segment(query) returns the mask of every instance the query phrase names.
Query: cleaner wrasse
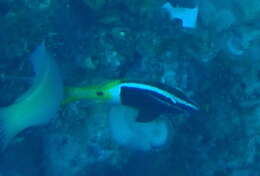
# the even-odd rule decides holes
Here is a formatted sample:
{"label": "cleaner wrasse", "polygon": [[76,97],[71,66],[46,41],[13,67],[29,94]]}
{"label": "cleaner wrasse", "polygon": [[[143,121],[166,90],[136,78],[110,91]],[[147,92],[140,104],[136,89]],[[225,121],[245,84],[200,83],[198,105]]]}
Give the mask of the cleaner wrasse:
{"label": "cleaner wrasse", "polygon": [[153,120],[160,115],[166,113],[176,113],[182,111],[186,111],[190,112],[199,110],[198,106],[186,97],[180,90],[173,88],[165,88],[151,85],[143,83],[132,82],[128,82],[117,80],[108,83],[104,85],[98,86],[74,87],[70,87],[65,89],[65,95],[64,104],[80,100],[93,100],[108,103],[116,104],[120,104],[132,107],[138,110],[139,114],[136,121],[141,122],[148,122]]}

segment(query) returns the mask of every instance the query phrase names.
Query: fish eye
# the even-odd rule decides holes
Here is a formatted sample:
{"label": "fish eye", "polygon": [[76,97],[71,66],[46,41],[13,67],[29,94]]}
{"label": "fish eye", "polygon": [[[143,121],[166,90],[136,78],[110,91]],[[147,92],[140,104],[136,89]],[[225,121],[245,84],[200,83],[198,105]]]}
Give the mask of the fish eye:
{"label": "fish eye", "polygon": [[105,94],[101,91],[99,91],[95,93],[97,94],[95,95],[99,96],[103,96]]}

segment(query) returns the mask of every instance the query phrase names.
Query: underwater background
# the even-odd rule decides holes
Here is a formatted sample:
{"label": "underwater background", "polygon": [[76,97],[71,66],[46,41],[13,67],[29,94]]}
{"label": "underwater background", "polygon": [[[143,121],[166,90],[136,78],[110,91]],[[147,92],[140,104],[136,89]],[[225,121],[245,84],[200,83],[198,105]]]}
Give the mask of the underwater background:
{"label": "underwater background", "polygon": [[[14,103],[16,99],[30,88],[34,74],[29,58],[34,50],[44,41],[48,51],[58,65],[65,86],[95,85],[110,80],[122,79],[151,83],[161,83],[171,87],[178,87],[201,107],[198,113],[190,114],[166,115],[162,118],[169,119],[170,136],[162,147],[144,151],[131,148],[114,140],[109,127],[107,118],[109,107],[103,104],[81,101],[62,106],[51,121],[44,125],[31,127],[21,132],[0,155],[0,176],[116,176],[156,176],[160,175],[169,176],[260,176],[260,0],[98,0],[0,0],[0,106],[6,107]],[[196,16],[196,25],[188,27],[184,25],[185,15],[180,18],[173,18],[169,9],[164,8],[167,3],[183,12],[188,9],[196,9],[199,14],[190,14]],[[141,135],[137,140],[131,141],[131,146],[144,140]],[[125,130],[118,124],[118,133]],[[0,128],[2,122],[0,115]]]}

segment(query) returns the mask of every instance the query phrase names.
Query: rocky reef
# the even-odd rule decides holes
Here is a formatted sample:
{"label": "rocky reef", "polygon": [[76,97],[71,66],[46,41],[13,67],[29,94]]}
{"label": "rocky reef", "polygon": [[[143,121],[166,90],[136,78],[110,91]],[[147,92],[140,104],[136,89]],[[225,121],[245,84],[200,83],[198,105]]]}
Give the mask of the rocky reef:
{"label": "rocky reef", "polygon": [[61,106],[56,118],[44,126],[27,129],[17,136],[0,158],[0,175],[7,176],[61,175],[65,176],[102,175],[139,175],[222,176],[258,176],[260,172],[259,164],[260,158],[260,44],[260,27],[259,23],[260,9],[259,0],[203,1],[199,0],[187,2],[183,0],[168,0],[174,7],[193,8],[197,6],[199,10],[196,28],[184,28],[179,19],[171,19],[161,6],[167,1],[161,0],[41,0],[34,1],[24,0],[1,0],[0,5],[0,78],[1,106],[12,104],[16,98],[30,87],[33,71],[27,58],[37,45],[44,40],[48,50],[59,65],[65,86],[95,85],[108,80],[118,79],[162,83],[168,86],[180,88],[200,106],[200,112],[195,114],[167,115],[161,118],[168,119],[172,135],[165,145],[145,151],[136,150],[122,145],[113,138],[109,124],[110,106],[82,101]]}

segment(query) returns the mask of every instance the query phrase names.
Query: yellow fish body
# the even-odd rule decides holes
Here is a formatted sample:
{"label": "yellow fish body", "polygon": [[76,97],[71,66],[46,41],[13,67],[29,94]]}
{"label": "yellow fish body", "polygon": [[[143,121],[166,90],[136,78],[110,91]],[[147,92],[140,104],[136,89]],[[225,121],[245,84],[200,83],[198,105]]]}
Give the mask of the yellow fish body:
{"label": "yellow fish body", "polygon": [[134,108],[139,110],[139,115],[136,120],[140,122],[148,122],[153,120],[161,114],[169,113],[173,113],[173,114],[185,111],[192,112],[198,111],[199,107],[194,103],[179,90],[175,88],[170,89],[166,87],[162,88],[148,84],[135,82],[131,82],[116,80],[100,86],[91,86],[83,87],[67,88],[65,92],[65,97],[64,104],[80,100],[92,100],[107,103],[120,104]]}
{"label": "yellow fish body", "polygon": [[119,100],[116,99],[115,93],[118,91],[120,91],[119,88],[120,88],[119,85],[123,82],[119,80],[115,80],[101,85],[93,86],[73,87],[66,87],[65,90],[65,99],[63,100],[63,104],[71,103],[72,102],[82,100],[91,100],[101,102],[113,102],[117,103]]}

